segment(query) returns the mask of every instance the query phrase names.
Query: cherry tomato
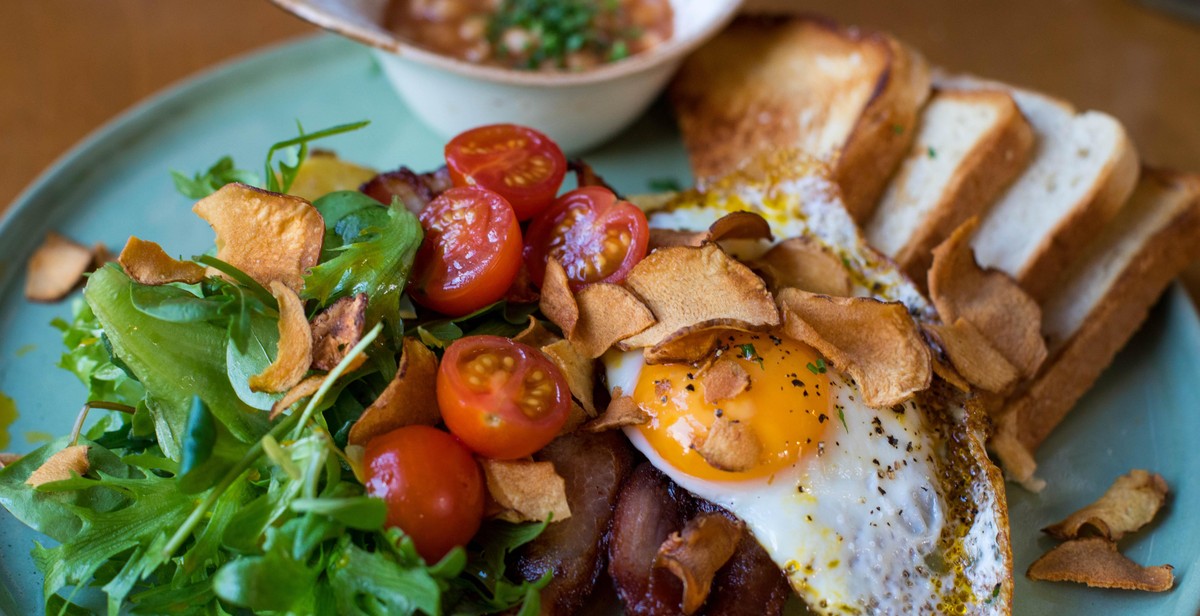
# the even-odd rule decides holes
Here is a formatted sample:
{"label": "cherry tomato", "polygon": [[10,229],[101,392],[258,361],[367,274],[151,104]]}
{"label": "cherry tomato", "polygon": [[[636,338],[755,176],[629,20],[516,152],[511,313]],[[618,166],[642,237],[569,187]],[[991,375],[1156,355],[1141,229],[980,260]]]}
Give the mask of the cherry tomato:
{"label": "cherry tomato", "polygon": [[566,421],[570,405],[570,392],[561,371],[540,351],[530,346],[497,336],[469,336],[455,341],[446,350],[438,371],[437,394],[440,410],[446,426],[468,447],[482,456],[497,459],[512,459],[527,456],[541,449],[557,435]]}
{"label": "cherry tomato", "polygon": [[598,186],[588,186],[568,192],[557,199],[554,204],[531,223],[526,235],[525,258],[533,280],[540,286],[543,282],[546,263],[552,256],[562,264],[574,290],[595,282],[621,282],[636,263],[646,255],[649,236],[648,224],[644,213],[631,203],[619,199],[608,189]]}
{"label": "cherry tomato", "polygon": [[413,299],[422,305],[452,316],[462,316],[499,300],[513,283],[521,264],[521,232],[512,208],[500,195],[479,187],[458,187],[447,190],[427,205],[418,216],[426,235],[416,256],[408,289]]}
{"label": "cherry tomato", "polygon": [[495,124],[469,130],[452,139],[445,147],[445,156],[453,182],[457,186],[477,185],[496,192],[509,201],[520,221],[528,220],[542,211],[552,203],[563,181],[567,168],[566,160],[560,148],[544,134],[527,127],[511,124]]}
{"label": "cherry tomato", "polygon": [[365,452],[365,486],[367,494],[384,500],[387,506],[387,525],[398,527],[411,537],[418,552],[429,563],[437,562],[455,546],[465,545],[479,529],[484,511],[485,496],[482,475],[478,465],[471,453],[451,435],[441,430],[425,426],[407,426],[379,436],[368,442]]}

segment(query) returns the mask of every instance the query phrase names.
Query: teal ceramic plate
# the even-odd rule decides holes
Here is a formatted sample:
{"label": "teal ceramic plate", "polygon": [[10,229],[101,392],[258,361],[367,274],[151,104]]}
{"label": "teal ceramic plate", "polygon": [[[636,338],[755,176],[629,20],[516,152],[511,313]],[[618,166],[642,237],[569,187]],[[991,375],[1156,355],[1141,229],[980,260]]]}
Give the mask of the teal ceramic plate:
{"label": "teal ceramic plate", "polygon": [[[179,254],[199,254],[212,244],[208,226],[190,213],[188,200],[174,192],[168,169],[193,172],[229,153],[243,166],[259,165],[268,144],[293,134],[295,119],[311,130],[362,118],[373,121],[368,129],[321,143],[347,158],[384,169],[404,164],[419,169],[440,165],[442,142],[408,114],[386,83],[366,49],[326,35],[271,50],[221,68],[175,88],[130,111],[82,143],[48,171],[17,201],[0,228],[0,393],[13,400],[19,415],[0,438],[0,451],[29,452],[51,435],[66,434],[86,392],[73,376],[55,367],[61,347],[50,320],[70,315],[69,303],[36,306],[23,300],[24,263],[47,230],[56,230],[84,243],[103,242],[118,250],[130,234],[153,239]],[[1200,580],[1192,574],[1200,549],[1200,526],[1188,520],[1200,512],[1200,450],[1194,442],[1200,432],[1200,328],[1194,308],[1177,287],[1154,309],[1149,321],[1077,410],[1044,447],[1040,473],[1052,486],[1039,496],[1011,488],[1017,614],[1196,614],[1200,604]],[[1101,591],[1066,585],[1033,584],[1020,575],[1034,558],[1052,545],[1036,530],[1097,497],[1116,476],[1133,468],[1149,468],[1163,474],[1173,489],[1170,505],[1152,526],[1122,543],[1127,555],[1144,564],[1173,563],[1179,584],[1171,593],[1156,595]],[[587,156],[600,173],[625,192],[644,192],[653,178],[688,179],[687,164],[668,110],[660,106],[607,146]],[[28,554],[38,536],[0,510],[0,609],[13,616],[40,613],[41,578]]]}

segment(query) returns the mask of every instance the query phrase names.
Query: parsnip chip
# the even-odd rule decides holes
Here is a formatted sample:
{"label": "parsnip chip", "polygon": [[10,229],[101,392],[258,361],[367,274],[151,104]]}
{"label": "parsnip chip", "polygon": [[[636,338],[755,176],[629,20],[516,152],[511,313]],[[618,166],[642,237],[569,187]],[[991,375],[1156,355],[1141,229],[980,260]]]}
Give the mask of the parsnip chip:
{"label": "parsnip chip", "polygon": [[677,335],[662,342],[650,348],[643,349],[643,355],[646,362],[650,364],[673,363],[695,363],[703,361],[711,357],[721,336],[735,330],[717,328],[715,329],[705,329],[697,332],[681,331]]}
{"label": "parsnip chip", "polygon": [[511,338],[515,341],[537,348],[549,345],[561,339],[546,328],[539,319],[534,316],[530,316],[529,323],[525,329]]}
{"label": "parsnip chip", "polygon": [[743,472],[757,465],[762,453],[762,444],[749,425],[735,420],[728,420],[723,417],[717,417],[705,435],[692,444],[692,448],[707,462],[716,469],[731,472]]}
{"label": "parsnip chip", "polygon": [[278,280],[296,292],[303,288],[303,277],[318,261],[322,248],[325,230],[322,216],[308,201],[292,196],[269,192],[239,183],[230,183],[193,205],[193,211],[212,226],[216,234],[217,258],[231,264],[265,286]]}
{"label": "parsnip chip", "polygon": [[278,303],[280,315],[278,324],[279,338],[276,358],[262,373],[250,377],[249,384],[252,391],[261,392],[285,392],[299,382],[307,372],[312,362],[313,342],[311,329],[305,315],[303,302],[294,291],[278,281],[271,281],[270,290]]}
{"label": "parsnip chip", "polygon": [[1031,452],[1017,437],[1016,413],[1008,413],[997,416],[994,421],[996,428],[992,436],[988,441],[988,447],[995,455],[1009,480],[1016,482],[1035,494],[1045,489],[1046,481],[1035,476],[1037,465]]}
{"label": "parsnip chip", "polygon": [[36,487],[47,483],[69,479],[75,474],[82,476],[87,473],[90,467],[88,456],[89,445],[73,445],[65,448],[52,455],[40,466],[32,472],[25,482],[28,485]]}
{"label": "parsnip chip", "polygon": [[630,292],[621,286],[607,283],[597,283],[584,288],[576,296],[578,311],[578,320],[573,332],[567,336],[582,355],[591,359],[597,358],[619,341],[639,333],[655,323],[654,317],[648,308]]}
{"label": "parsnip chip", "polygon": [[269,418],[273,420],[301,399],[309,397],[315,394],[319,389],[327,377],[327,375],[313,375],[302,380],[287,391],[280,399],[273,403],[269,416]]}
{"label": "parsnip chip", "polygon": [[580,316],[580,311],[570,287],[566,273],[561,264],[555,259],[549,259],[547,263],[539,301],[539,308],[548,319],[559,327],[567,338],[572,337]]}
{"label": "parsnip chip", "polygon": [[403,349],[397,373],[381,395],[366,409],[358,420],[351,428],[348,438],[349,444],[364,445],[374,437],[408,425],[436,425],[441,419],[436,396],[436,382],[438,363],[436,355],[416,338],[406,336],[403,340]]}
{"label": "parsnip chip", "polygon": [[914,321],[903,304],[896,302],[883,302],[870,298],[838,298],[810,293],[797,289],[785,289],[779,293],[779,301],[784,317],[784,331],[791,337],[814,347],[840,370],[854,378],[862,392],[864,404],[876,408],[889,408],[906,400],[916,393],[930,387],[932,377],[932,356]]}
{"label": "parsnip chip", "polygon": [[106,244],[102,242],[96,242],[93,246],[92,250],[93,260],[91,270],[99,269],[108,263],[116,261],[116,258]]}
{"label": "parsnip chip", "polygon": [[933,263],[928,275],[930,296],[943,322],[952,323],[962,318],[970,322],[1025,379],[1033,377],[1047,356],[1047,348],[1041,333],[1042,312],[1039,306],[1010,276],[997,270],[981,268],[975,260],[970,241],[979,221],[973,218],[961,226],[933,251]]}
{"label": "parsnip chip", "polygon": [[718,513],[704,513],[688,521],[681,532],[673,533],[660,545],[653,566],[667,569],[683,583],[682,609],[684,614],[692,614],[701,607],[708,597],[714,576],[734,554],[743,532],[743,526]]}
{"label": "parsnip chip", "polygon": [[704,369],[698,376],[706,402],[713,404],[735,397],[749,388],[750,384],[749,375],[741,365],[731,357],[723,356]]}
{"label": "parsnip chip", "polygon": [[552,515],[553,522],[568,519],[571,514],[565,491],[565,480],[556,472],[552,463],[548,461],[537,462],[525,460],[511,460],[505,461],[482,458],[481,463],[490,497],[499,507],[499,513],[494,517],[511,522],[541,521]]}
{"label": "parsnip chip", "polygon": [[367,295],[361,293],[354,296],[344,297],[336,301],[316,316],[310,324],[313,342],[312,369],[331,371],[362,338],[368,301]]}
{"label": "parsnip chip", "polygon": [[594,376],[593,372],[594,364],[591,358],[585,357],[579,353],[569,341],[561,339],[553,343],[542,347],[541,351],[545,354],[556,364],[563,374],[573,398],[578,401],[589,417],[594,417],[596,413],[593,397],[594,393]]}
{"label": "parsnip chip", "polygon": [[168,255],[157,243],[140,239],[131,235],[118,258],[118,262],[130,278],[144,285],[160,285],[176,282],[195,284],[203,281],[207,273],[204,267],[193,262],[178,260]]}
{"label": "parsnip chip", "polygon": [[841,297],[850,296],[852,291],[851,278],[842,260],[828,248],[810,237],[802,236],[785,240],[767,251],[755,265],[777,293],[779,289],[791,287],[815,293]]}
{"label": "parsnip chip", "polygon": [[21,458],[20,454],[5,452],[0,452],[0,470],[16,462]]}
{"label": "parsnip chip", "polygon": [[1021,377],[1017,369],[1002,355],[995,349],[985,336],[968,321],[960,317],[952,325],[940,324],[926,324],[926,328],[937,340],[945,352],[956,372],[972,384],[987,391],[998,393],[1008,393]]}
{"label": "parsnip chip", "polygon": [[82,280],[82,276],[93,264],[93,253],[87,248],[55,232],[49,232],[40,246],[35,250],[28,263],[25,291],[26,298],[32,301],[49,302],[60,300],[71,292]]}
{"label": "parsnip chip", "polygon": [[961,392],[966,393],[970,392],[972,388],[971,384],[955,370],[948,360],[933,353],[932,367],[935,376],[939,377],[953,387]]}
{"label": "parsnip chip", "polygon": [[643,331],[620,342],[618,346],[624,349],[653,347],[712,329],[732,329],[748,331],[766,331],[780,324],[779,313],[763,281],[747,267],[729,256],[714,243],[698,247],[677,247],[661,249],[648,255],[631,270],[625,284],[649,309],[657,319],[656,323]]}
{"label": "parsnip chip", "polygon": [[595,419],[585,425],[584,429],[590,432],[600,432],[621,427],[644,424],[649,421],[650,417],[632,398],[621,393],[619,386],[614,390],[612,398],[606,410]]}
{"label": "parsnip chip", "polygon": [[1026,575],[1032,580],[1082,583],[1091,587],[1162,592],[1172,588],[1174,579],[1172,565],[1145,567],[1131,560],[1119,552],[1115,543],[1101,537],[1088,537],[1068,541],[1056,546],[1030,565]]}
{"label": "parsnip chip", "polygon": [[1134,469],[1130,473],[1118,477],[1100,498],[1058,523],[1043,529],[1047,533],[1059,539],[1071,539],[1079,537],[1084,526],[1092,527],[1102,536],[1113,541],[1121,539],[1124,535],[1135,531],[1151,521],[1164,503],[1169,488],[1162,476],[1140,469]]}
{"label": "parsnip chip", "polygon": [[706,231],[696,232],[654,228],[650,229],[649,248],[653,250],[670,247],[679,247],[684,246],[697,247],[707,242],[717,242],[722,240],[745,239],[772,240],[773,236],[769,225],[761,215],[748,211],[738,211],[726,214],[711,224]]}

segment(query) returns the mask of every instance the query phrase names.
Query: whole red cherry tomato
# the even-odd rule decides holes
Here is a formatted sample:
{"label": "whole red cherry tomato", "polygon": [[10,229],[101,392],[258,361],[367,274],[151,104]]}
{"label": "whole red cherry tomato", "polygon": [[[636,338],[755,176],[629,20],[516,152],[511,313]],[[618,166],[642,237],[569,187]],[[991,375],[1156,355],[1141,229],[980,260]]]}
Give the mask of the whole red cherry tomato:
{"label": "whole red cherry tomato", "polygon": [[519,220],[528,220],[550,205],[563,181],[567,168],[566,160],[560,148],[547,136],[531,128],[512,124],[495,124],[469,130],[453,138],[445,147],[445,156],[452,180],[456,186],[478,185],[500,194],[511,204]]}
{"label": "whole red cherry tomato", "polygon": [[525,259],[532,278],[540,286],[543,281],[547,259],[554,258],[563,265],[573,291],[595,282],[622,282],[629,272],[646,254],[649,236],[648,223],[643,212],[631,203],[619,199],[608,189],[598,186],[588,186],[568,192],[557,199],[554,204],[531,223],[526,233]]}
{"label": "whole red cherry tomato", "polygon": [[365,453],[365,485],[367,494],[384,500],[387,506],[387,525],[399,528],[411,537],[418,552],[429,563],[437,562],[455,546],[465,545],[479,529],[484,511],[484,484],[478,464],[470,452],[451,435],[441,430],[425,426],[407,426],[379,436],[368,442]]}
{"label": "whole red cherry tomato", "polygon": [[569,412],[571,395],[561,371],[540,351],[530,346],[497,336],[469,336],[453,342],[446,350],[438,371],[437,396],[443,419],[450,431],[468,447],[482,456],[497,459],[513,459],[530,455],[545,446],[560,432]]}
{"label": "whole red cherry tomato", "polygon": [[520,229],[512,209],[502,196],[480,187],[458,187],[447,190],[426,206],[419,215],[425,236],[416,256],[409,284],[410,295],[419,304],[451,316],[462,316],[499,300],[514,281],[521,264],[522,239]]}

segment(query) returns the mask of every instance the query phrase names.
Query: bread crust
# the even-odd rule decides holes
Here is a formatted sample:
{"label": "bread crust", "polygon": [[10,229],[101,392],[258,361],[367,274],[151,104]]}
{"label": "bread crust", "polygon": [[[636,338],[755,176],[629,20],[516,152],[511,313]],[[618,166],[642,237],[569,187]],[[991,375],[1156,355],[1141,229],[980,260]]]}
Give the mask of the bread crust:
{"label": "bread crust", "polygon": [[[701,182],[727,174],[761,150],[798,147],[831,166],[853,217],[860,223],[869,218],[892,172],[899,165],[914,136],[917,113],[929,94],[930,70],[922,55],[883,33],[838,26],[827,19],[792,17],[740,17],[731,27],[690,56],[672,85],[672,97],[694,174]],[[838,65],[838,70],[820,70],[827,65]]]}
{"label": "bread crust", "polygon": [[1015,428],[1015,439],[1031,453],[1036,449],[1091,387],[1145,320],[1151,308],[1174,278],[1190,263],[1200,257],[1200,176],[1146,168],[1142,182],[1154,182],[1166,191],[1187,191],[1178,213],[1148,238],[1118,276],[1100,302],[1092,308],[1075,334],[1061,345],[1036,378],[1007,402],[1002,414]]}

